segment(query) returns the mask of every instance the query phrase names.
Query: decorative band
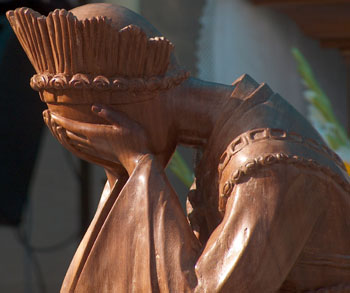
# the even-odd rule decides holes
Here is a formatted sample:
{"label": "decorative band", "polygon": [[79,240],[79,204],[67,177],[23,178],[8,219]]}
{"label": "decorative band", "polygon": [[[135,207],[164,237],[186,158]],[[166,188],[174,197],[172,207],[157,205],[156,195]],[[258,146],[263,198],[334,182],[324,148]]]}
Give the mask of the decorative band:
{"label": "decorative band", "polygon": [[221,201],[219,209],[222,211],[225,209],[227,199],[229,198],[233,189],[236,184],[240,183],[244,176],[249,175],[253,173],[266,166],[283,163],[308,168],[317,171],[319,171],[330,177],[340,186],[347,192],[350,193],[350,184],[344,180],[341,176],[332,171],[330,168],[322,166],[315,161],[311,159],[306,159],[302,157],[294,155],[290,155],[283,153],[273,153],[269,154],[264,155],[249,161],[243,166],[241,167],[232,174],[229,180],[225,182],[220,195]]}
{"label": "decorative band", "polygon": [[326,146],[321,144],[314,140],[309,138],[305,138],[302,136],[294,132],[288,132],[282,129],[264,128],[260,128],[245,132],[239,136],[232,142],[224,153],[221,157],[220,162],[222,162],[219,166],[219,176],[221,176],[223,170],[229,162],[232,157],[239,152],[245,147],[256,142],[264,140],[281,140],[305,145],[307,147],[324,155],[332,160],[342,169],[346,171],[344,164],[338,155]]}
{"label": "decorative band", "polygon": [[52,89],[60,90],[71,89],[91,89],[101,91],[109,90],[118,91],[132,91],[137,92],[148,91],[150,92],[169,89],[180,84],[189,77],[189,72],[185,71],[180,71],[173,75],[167,75],[163,77],[137,78],[128,78],[114,77],[110,78],[100,75],[97,76],[80,73],[69,75],[61,73],[55,75],[50,73],[40,74],[35,74],[31,79],[30,84],[33,89],[37,91]]}

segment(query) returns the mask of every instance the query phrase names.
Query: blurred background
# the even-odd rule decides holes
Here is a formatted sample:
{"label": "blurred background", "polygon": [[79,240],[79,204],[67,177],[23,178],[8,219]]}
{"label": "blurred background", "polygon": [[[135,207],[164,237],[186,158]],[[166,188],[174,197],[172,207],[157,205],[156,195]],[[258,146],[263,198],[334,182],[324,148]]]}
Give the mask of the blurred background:
{"label": "blurred background", "polygon": [[[44,126],[41,113],[45,106],[29,85],[29,80],[34,71],[3,15],[7,10],[24,6],[32,8],[45,15],[56,8],[72,8],[89,2],[69,0],[13,1],[0,0],[0,110],[1,131],[0,168],[0,292],[20,293],[45,292],[58,292],[66,271],[81,238],[95,210],[106,179],[102,168],[83,163],[65,151]],[[321,46],[317,37],[307,36],[297,23],[271,4],[282,1],[217,0],[111,0],[106,2],[121,4],[143,15],[175,44],[175,52],[179,62],[195,76],[207,80],[229,84],[246,72],[259,82],[266,82],[302,113],[307,114],[308,103],[304,96],[304,87],[291,49],[295,47],[300,49],[314,70],[315,77],[330,98],[336,116],[343,125],[347,125],[347,69],[344,51]],[[171,182],[184,203],[187,189],[176,176],[168,172]],[[194,151],[179,146],[179,151],[191,167],[193,163]],[[256,2],[270,2],[265,5],[256,5]],[[347,12],[350,16],[349,6]]]}

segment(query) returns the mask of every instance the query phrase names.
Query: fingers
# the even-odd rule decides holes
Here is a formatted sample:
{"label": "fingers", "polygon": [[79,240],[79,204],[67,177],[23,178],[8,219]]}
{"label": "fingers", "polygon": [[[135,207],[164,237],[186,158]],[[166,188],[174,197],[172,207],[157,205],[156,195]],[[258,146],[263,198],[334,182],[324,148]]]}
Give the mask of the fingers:
{"label": "fingers", "polygon": [[55,121],[51,119],[51,114],[49,110],[45,110],[43,113],[43,117],[45,122],[53,135],[70,151],[80,157],[85,156],[85,154],[90,155],[95,151],[89,146],[89,142],[87,138],[81,137],[65,129],[60,125],[58,125]]}
{"label": "fingers", "polygon": [[[81,130],[80,126],[78,127],[70,127],[76,122],[66,118],[53,114],[48,110],[43,111],[43,117],[45,122],[53,135],[57,138],[60,143],[71,152],[77,156],[82,159],[104,167],[110,167],[111,169],[120,168],[120,164],[103,158],[101,153],[98,158],[96,155],[98,154],[88,138],[83,135],[85,134],[74,133],[72,129],[74,128],[77,132]],[[113,126],[109,125],[106,125],[99,127],[99,125],[93,125],[98,132],[103,133],[102,131],[106,128],[112,129]],[[80,125],[88,123],[77,122]],[[70,130],[65,129],[65,126],[70,128]]]}
{"label": "fingers", "polygon": [[[73,133],[73,132],[66,129],[64,127],[62,124],[57,124],[56,121],[51,119],[51,116],[58,117],[53,114],[48,111],[50,110],[45,110],[43,113],[43,117],[45,122],[48,126],[51,131],[56,138],[60,139],[62,138],[66,142],[70,141],[71,145],[73,141],[75,145],[80,144],[85,146],[89,146],[89,141],[85,136]],[[66,121],[70,119],[68,119],[61,117],[56,119],[60,121],[66,120]],[[66,123],[63,124],[66,125]]]}
{"label": "fingers", "polygon": [[49,114],[49,110],[44,110],[42,114],[43,115],[43,119],[46,124],[48,124],[50,116]]}
{"label": "fingers", "polygon": [[59,126],[56,129],[57,136],[62,145],[63,145],[71,152],[80,158],[87,161],[102,165],[102,160],[100,160],[94,156],[94,151],[91,147],[87,147],[84,141],[83,145],[77,141],[71,140],[68,135],[68,133],[63,127]]}
{"label": "fingers", "polygon": [[56,132],[59,139],[64,146],[72,152],[81,157],[82,155],[84,156],[88,155],[89,156],[93,156],[95,152],[95,150],[90,144],[88,140],[89,139],[83,138],[71,132],[66,130],[61,126],[57,126],[56,128]]}
{"label": "fingers", "polygon": [[51,112],[49,112],[50,119],[56,123],[56,124],[61,126],[72,133],[78,133],[82,135],[83,136],[88,137],[92,136],[95,131],[96,127],[96,125],[94,124],[86,123],[73,120],[63,117]]}
{"label": "fingers", "polygon": [[74,143],[83,145],[88,146],[90,145],[89,140],[85,137],[83,137],[70,131],[66,130],[66,134],[68,138],[69,138],[71,142],[75,142]]}
{"label": "fingers", "polygon": [[91,109],[95,114],[109,122],[109,123],[118,127],[125,127],[127,128],[131,126],[131,124],[136,124],[135,121],[131,120],[126,114],[102,105],[100,105],[94,104]]}
{"label": "fingers", "polygon": [[58,136],[59,140],[68,150],[77,155],[79,153],[79,149],[76,148],[72,142],[68,139],[67,134],[64,128],[60,126],[59,125],[56,129],[56,132]]}
{"label": "fingers", "polygon": [[53,121],[51,120],[51,116],[49,110],[45,110],[44,112],[43,110],[43,118],[45,123],[54,137],[59,140],[59,137],[57,131],[56,132],[57,124]]}

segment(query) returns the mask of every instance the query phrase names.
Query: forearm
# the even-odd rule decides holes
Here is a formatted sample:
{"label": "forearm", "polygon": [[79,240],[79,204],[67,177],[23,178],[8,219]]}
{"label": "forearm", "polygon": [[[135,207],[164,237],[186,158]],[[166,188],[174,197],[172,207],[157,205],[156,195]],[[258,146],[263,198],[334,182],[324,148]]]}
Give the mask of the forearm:
{"label": "forearm", "polygon": [[188,292],[193,290],[196,282],[196,278],[194,270],[195,263],[198,257],[201,248],[199,242],[190,227],[177,196],[170,184],[161,165],[155,160],[153,156],[146,156],[141,162],[144,166],[144,170],[149,174],[146,188],[149,199],[149,210],[152,220],[152,230],[156,254],[156,261],[158,277],[164,281],[159,283],[161,292]]}

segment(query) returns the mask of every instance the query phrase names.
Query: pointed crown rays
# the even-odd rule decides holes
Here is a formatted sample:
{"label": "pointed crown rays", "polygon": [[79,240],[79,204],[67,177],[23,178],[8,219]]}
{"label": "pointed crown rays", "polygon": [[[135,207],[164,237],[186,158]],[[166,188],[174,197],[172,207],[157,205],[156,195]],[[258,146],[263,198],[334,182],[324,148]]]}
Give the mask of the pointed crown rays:
{"label": "pointed crown rays", "polygon": [[[51,79],[58,75],[64,75],[66,79],[74,79],[74,75],[83,74],[85,79],[94,78],[102,76],[109,86],[118,77],[126,79],[152,79],[153,85],[156,79],[160,82],[168,73],[171,53],[174,47],[172,43],[163,37],[148,38],[146,34],[139,27],[132,25],[127,26],[119,30],[114,27],[110,19],[100,16],[82,20],[78,20],[72,13],[62,9],[56,9],[46,17],[28,8],[19,8],[7,13],[7,17],[16,35],[37,73],[32,80],[33,88],[33,79],[42,81],[35,84],[37,90],[49,87],[51,83],[46,79]],[[178,84],[188,77],[188,72],[179,71],[167,77],[167,88],[171,82]]]}

